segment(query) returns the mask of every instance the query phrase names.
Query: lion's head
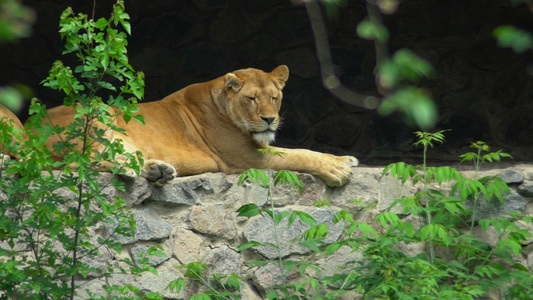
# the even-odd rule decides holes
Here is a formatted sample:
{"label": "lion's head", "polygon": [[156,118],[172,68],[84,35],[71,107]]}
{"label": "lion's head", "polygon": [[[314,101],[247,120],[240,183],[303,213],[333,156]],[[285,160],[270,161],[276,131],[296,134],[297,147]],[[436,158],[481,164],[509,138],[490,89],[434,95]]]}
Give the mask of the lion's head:
{"label": "lion's head", "polygon": [[236,126],[245,132],[251,134],[254,140],[259,144],[268,144],[274,141],[275,137],[275,133],[279,126],[280,122],[279,112],[282,100],[282,90],[289,75],[289,70],[287,66],[281,65],[273,70],[270,74],[257,69],[249,69],[239,70],[225,75],[224,80],[226,90],[227,102],[226,109],[229,116]]}

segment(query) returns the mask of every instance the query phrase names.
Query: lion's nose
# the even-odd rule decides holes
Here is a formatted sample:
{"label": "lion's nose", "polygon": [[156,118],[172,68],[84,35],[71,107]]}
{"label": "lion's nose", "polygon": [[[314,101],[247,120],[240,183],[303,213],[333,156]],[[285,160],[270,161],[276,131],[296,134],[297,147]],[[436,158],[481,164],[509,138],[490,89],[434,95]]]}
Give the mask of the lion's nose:
{"label": "lion's nose", "polygon": [[270,125],[275,119],[275,117],[267,117],[261,116],[261,119],[266,122],[266,123]]}

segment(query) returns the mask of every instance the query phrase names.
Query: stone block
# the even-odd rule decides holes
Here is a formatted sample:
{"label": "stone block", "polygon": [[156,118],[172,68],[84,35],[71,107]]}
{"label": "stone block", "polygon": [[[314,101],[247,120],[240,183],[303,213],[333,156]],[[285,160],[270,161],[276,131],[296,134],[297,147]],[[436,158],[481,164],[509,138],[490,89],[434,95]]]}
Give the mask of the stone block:
{"label": "stone block", "polygon": [[108,223],[106,226],[107,234],[111,235],[114,240],[122,244],[130,244],[139,241],[145,241],[158,240],[169,237],[173,228],[172,225],[165,221],[154,208],[148,207],[144,207],[132,211],[137,225],[135,232],[135,236],[128,237],[115,233],[116,224]]}
{"label": "stone block", "polygon": [[[274,247],[265,244],[272,244],[276,245],[276,241],[274,225],[272,218],[268,215],[264,215],[250,220],[243,230],[243,235],[247,242],[257,241],[266,245],[264,246],[260,246],[253,248],[267,259],[274,259],[278,257],[278,250]],[[301,222],[298,218],[288,228],[288,215],[277,225],[280,244],[281,257],[285,257],[292,254],[301,254],[310,253],[310,249],[295,242],[290,241],[301,237],[304,232],[310,227],[306,224]],[[304,211],[313,217],[317,222],[317,224],[325,224],[329,229],[328,234],[324,240],[325,244],[335,242],[339,238],[343,231],[343,225],[339,223],[335,224],[333,222],[336,210],[329,208],[289,207],[284,209],[276,210],[275,213],[278,214],[285,211],[290,213],[295,210]]]}

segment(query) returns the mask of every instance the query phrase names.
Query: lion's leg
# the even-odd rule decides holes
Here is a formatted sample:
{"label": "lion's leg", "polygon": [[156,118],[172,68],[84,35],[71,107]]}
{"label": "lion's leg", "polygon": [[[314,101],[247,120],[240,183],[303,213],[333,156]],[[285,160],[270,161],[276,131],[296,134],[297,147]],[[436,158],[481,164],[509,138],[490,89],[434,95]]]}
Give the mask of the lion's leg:
{"label": "lion's leg", "polygon": [[[151,159],[147,159],[141,169],[140,177],[143,177],[157,185],[163,185],[167,183],[173,179],[177,176],[177,172],[175,167],[171,164],[167,162],[161,160]],[[130,153],[134,153],[138,150],[135,146],[131,141],[130,137],[125,136],[121,136],[122,141],[126,151]],[[137,175],[131,170],[126,170],[126,173],[122,176],[133,178]]]}
{"label": "lion's leg", "polygon": [[298,149],[272,148],[276,152],[281,152],[281,156],[274,155],[271,159],[271,167],[275,170],[289,170],[313,174],[325,181],[328,186],[341,186],[347,183],[351,174],[351,167],[358,166],[358,161],[355,157],[349,156],[337,156],[308,150]]}
{"label": "lion's leg", "polygon": [[[141,170],[140,176],[145,178],[149,181],[157,185],[163,185],[174,179],[177,175],[176,169],[170,164],[163,161],[157,160],[147,160]],[[122,177],[128,179],[133,180],[138,177],[136,172],[133,170],[125,167],[123,172],[118,175]],[[115,167],[117,166],[109,162],[101,162],[99,170],[102,171],[109,171],[110,167]],[[123,164],[126,162],[117,157],[117,162]],[[76,165],[71,165],[70,167],[76,170],[77,166]]]}

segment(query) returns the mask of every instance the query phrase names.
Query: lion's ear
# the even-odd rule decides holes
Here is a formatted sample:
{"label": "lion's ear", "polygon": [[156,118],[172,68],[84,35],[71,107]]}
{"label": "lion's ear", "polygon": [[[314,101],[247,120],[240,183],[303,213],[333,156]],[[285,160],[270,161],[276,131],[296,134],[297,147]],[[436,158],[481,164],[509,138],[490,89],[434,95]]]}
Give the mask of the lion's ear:
{"label": "lion's ear", "polygon": [[284,87],[285,83],[288,79],[289,75],[289,70],[287,66],[285,65],[281,65],[277,67],[271,72],[271,73],[274,78],[278,80],[279,88],[281,89]]}
{"label": "lion's ear", "polygon": [[241,88],[243,86],[243,82],[233,73],[227,73],[224,78],[225,86],[229,88],[232,88],[234,92],[238,92]]}

